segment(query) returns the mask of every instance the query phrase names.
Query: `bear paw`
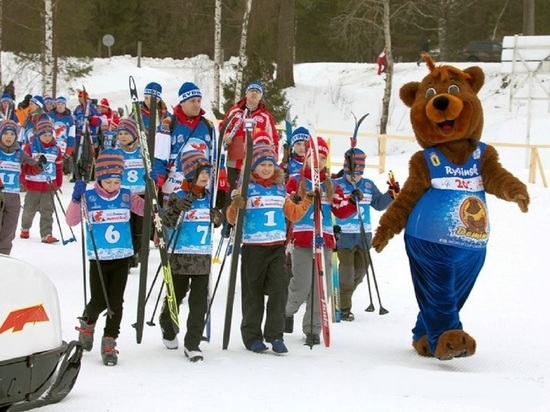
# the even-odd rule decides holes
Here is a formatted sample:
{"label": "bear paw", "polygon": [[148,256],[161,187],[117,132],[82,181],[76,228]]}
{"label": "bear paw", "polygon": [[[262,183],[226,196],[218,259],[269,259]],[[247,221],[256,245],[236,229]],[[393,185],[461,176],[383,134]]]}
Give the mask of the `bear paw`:
{"label": "bear paw", "polygon": [[440,360],[449,360],[458,357],[465,357],[474,355],[476,350],[476,343],[475,339],[465,332],[461,330],[448,330],[439,337],[438,343],[435,351],[434,356]]}
{"label": "bear paw", "polygon": [[412,346],[417,352],[420,356],[431,357],[433,356],[430,349],[427,335],[423,335],[420,339],[412,342]]}

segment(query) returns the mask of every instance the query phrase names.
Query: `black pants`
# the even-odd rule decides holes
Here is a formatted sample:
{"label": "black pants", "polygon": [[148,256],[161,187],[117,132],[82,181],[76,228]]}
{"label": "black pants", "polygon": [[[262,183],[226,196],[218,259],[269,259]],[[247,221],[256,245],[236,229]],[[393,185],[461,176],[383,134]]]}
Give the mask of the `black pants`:
{"label": "black pants", "polygon": [[139,254],[141,250],[142,244],[143,222],[143,217],[131,212],[130,219],[130,224],[132,236],[132,239],[134,254]]}
{"label": "black pants", "polygon": [[[242,302],[242,312],[241,333],[243,342],[247,348],[255,341],[264,339],[268,342],[279,339],[283,339],[286,299],[288,280],[285,270],[285,264],[284,245],[270,246],[262,246],[242,245],[241,274]],[[264,314],[266,308],[266,317],[263,334],[262,325]],[[264,294],[269,298],[265,307]]]}
{"label": "black pants", "polygon": [[[187,320],[187,329],[184,340],[184,344],[187,349],[192,350],[199,348],[205,324],[205,318],[207,307],[209,275],[203,274],[198,275],[174,275],[173,279],[175,296],[178,307],[186,296],[188,288],[190,290],[189,299],[189,314]],[[165,298],[159,320],[164,339],[171,340],[175,339],[176,335],[170,316],[169,310],[166,298]]]}
{"label": "black pants", "polygon": [[[128,257],[121,259],[99,261],[101,268],[109,305],[113,313],[111,317],[107,316],[104,331],[104,336],[112,337],[116,339],[119,335],[123,311],[123,298],[128,276]],[[101,282],[96,260],[89,260],[90,272],[89,276],[91,297],[84,311],[83,318],[89,323],[95,323],[103,311],[107,309],[107,305]]]}

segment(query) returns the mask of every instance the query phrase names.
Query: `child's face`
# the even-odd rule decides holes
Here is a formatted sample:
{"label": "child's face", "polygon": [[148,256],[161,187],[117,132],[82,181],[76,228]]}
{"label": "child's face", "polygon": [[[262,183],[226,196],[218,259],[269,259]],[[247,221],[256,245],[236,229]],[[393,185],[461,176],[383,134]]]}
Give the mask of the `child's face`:
{"label": "child's face", "polygon": [[59,113],[63,113],[65,111],[66,107],[65,103],[56,103],[56,111]]}
{"label": "child's face", "polygon": [[1,141],[4,145],[8,147],[12,145],[14,142],[16,138],[16,137],[15,133],[11,130],[8,130],[4,132],[1,137]]}
{"label": "child's face", "polygon": [[121,179],[119,178],[108,178],[100,181],[101,185],[105,191],[106,190],[108,193],[112,193],[120,189],[121,185]]}
{"label": "child's face", "polygon": [[124,130],[120,130],[117,135],[119,142],[124,145],[129,145],[133,143],[134,139],[132,135],[128,132]]}
{"label": "child's face", "polygon": [[306,142],[302,141],[299,141],[294,144],[293,149],[294,153],[295,153],[300,156],[304,156],[306,152]]}
{"label": "child's face", "polygon": [[53,137],[52,133],[43,133],[39,138],[41,142],[46,144],[51,142],[53,138]]}
{"label": "child's face", "polygon": [[362,174],[356,174],[358,173],[351,175],[353,174],[346,173],[345,176],[348,181],[349,182],[351,183],[356,182],[356,183],[360,181],[362,176],[360,175]]}
{"label": "child's face", "polygon": [[[326,167],[327,159],[325,155],[319,154],[319,170],[323,170]],[[307,168],[310,168],[311,164],[310,156],[308,155],[304,160],[305,163]]]}
{"label": "child's face", "polygon": [[198,178],[196,180],[195,185],[200,187],[204,187],[209,183],[210,177],[210,173],[209,169],[203,169],[199,174]]}
{"label": "child's face", "polygon": [[255,169],[254,168],[254,173],[263,179],[267,179],[273,176],[275,171],[275,165],[270,161],[266,160],[257,165]]}

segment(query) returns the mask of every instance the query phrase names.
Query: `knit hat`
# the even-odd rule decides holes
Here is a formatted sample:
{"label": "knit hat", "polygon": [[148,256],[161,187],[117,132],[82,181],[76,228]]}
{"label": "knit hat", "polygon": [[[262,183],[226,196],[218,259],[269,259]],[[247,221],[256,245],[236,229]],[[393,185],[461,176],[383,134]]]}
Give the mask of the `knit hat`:
{"label": "knit hat", "polygon": [[51,136],[55,136],[55,132],[54,130],[53,123],[48,119],[46,120],[41,120],[35,124],[33,131],[34,135],[35,138],[39,138],[43,135],[48,133],[53,135]]}
{"label": "knit hat", "polygon": [[324,155],[327,159],[329,156],[329,148],[327,143],[322,137],[318,136],[317,138],[317,142],[319,155]]}
{"label": "knit hat", "polygon": [[350,160],[353,162],[354,174],[362,175],[365,169],[366,155],[361,149],[355,148],[354,149],[350,149],[345,153],[344,158],[344,172],[351,175]]}
{"label": "knit hat", "polygon": [[253,138],[253,144],[255,145],[260,144],[264,144],[273,145],[273,140],[271,136],[264,130],[257,130],[254,135]]}
{"label": "knit hat", "polygon": [[262,85],[258,82],[256,81],[249,84],[246,89],[246,93],[247,93],[252,90],[256,90],[263,94],[263,90]]}
{"label": "knit hat", "polygon": [[199,166],[206,167],[211,167],[203,153],[194,149],[183,152],[181,156],[181,162],[185,180],[191,180],[194,178],[196,171]]}
{"label": "knit hat", "polygon": [[0,136],[1,136],[6,132],[12,130],[17,137],[19,127],[17,123],[12,120],[8,119],[7,119],[0,122]]}
{"label": "knit hat", "polygon": [[144,90],[144,95],[155,96],[159,99],[162,97],[162,86],[159,84],[155,82],[150,82],[152,83],[147,84]]}
{"label": "knit hat", "polygon": [[45,107],[44,106],[44,101],[42,97],[43,96],[38,95],[34,95],[30,100],[30,101],[41,108]]}
{"label": "knit hat", "polygon": [[121,119],[118,125],[117,129],[117,133],[121,131],[125,131],[129,133],[133,138],[133,142],[134,141],[138,138],[139,134],[136,122],[134,120],[130,119]]}
{"label": "knit hat", "polygon": [[271,161],[277,167],[277,160],[276,155],[272,146],[268,144],[258,144],[253,147],[252,161],[251,164],[251,170],[254,171],[259,164],[265,161]]}
{"label": "knit hat", "polygon": [[106,108],[110,109],[110,105],[108,99],[106,98],[102,98],[99,103],[98,106],[106,107]]}
{"label": "knit hat", "polygon": [[301,141],[306,142],[308,141],[310,135],[309,130],[304,127],[298,127],[292,132],[291,141],[291,145],[294,146],[294,144]]}
{"label": "knit hat", "polygon": [[49,95],[48,94],[44,94],[43,96],[43,100],[44,104],[49,104],[54,105],[55,103],[54,99]]}
{"label": "knit hat", "polygon": [[124,171],[124,160],[122,155],[119,150],[110,148],[106,148],[101,151],[96,161],[95,172],[96,180],[101,181],[106,179],[115,178],[121,179]]}
{"label": "knit hat", "polygon": [[67,99],[63,96],[59,96],[58,98],[57,96],[56,103],[59,104],[65,104],[66,106],[67,102]]}
{"label": "knit hat", "polygon": [[1,102],[11,102],[12,100],[11,95],[7,93],[4,93],[1,98],[0,101]]}
{"label": "knit hat", "polygon": [[190,82],[187,82],[183,83],[179,90],[178,94],[179,98],[179,103],[182,103],[192,98],[197,97],[202,98],[202,94],[199,88],[194,83]]}

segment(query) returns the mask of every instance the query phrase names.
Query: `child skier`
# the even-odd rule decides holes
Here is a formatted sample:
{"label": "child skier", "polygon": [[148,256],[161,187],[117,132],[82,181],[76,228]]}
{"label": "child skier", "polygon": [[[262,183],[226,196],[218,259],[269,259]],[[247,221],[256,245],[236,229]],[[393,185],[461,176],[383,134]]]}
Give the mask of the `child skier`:
{"label": "child skier", "polygon": [[89,275],[91,298],[85,308],[78,328],[80,341],[84,350],[92,351],[95,326],[100,314],[106,309],[111,309],[112,315],[107,316],[101,347],[101,353],[104,365],[117,365],[119,351],[115,350],[123,312],[123,298],[128,276],[128,262],[133,253],[130,229],[130,211],[143,215],[144,200],[126,188],[120,187],[124,168],[124,161],[121,153],[113,149],[105,149],[98,156],[95,169],[96,181],[91,189],[87,189],[85,181],[79,180],[75,183],[71,202],[67,208],[66,221],[71,226],[78,225],[84,215],[88,223],[87,254],[90,261]]}
{"label": "child skier", "polygon": [[43,243],[51,244],[60,241],[52,235],[53,217],[55,205],[53,200],[52,191],[57,191],[63,184],[63,157],[54,137],[55,133],[52,122],[48,119],[39,121],[34,127],[32,143],[25,145],[24,151],[34,159],[38,159],[43,155],[47,161],[43,166],[43,172],[36,175],[23,175],[26,192],[22,216],[20,237],[27,240],[30,236],[30,230],[36,213],[40,212],[40,234]]}
{"label": "child skier", "polygon": [[[317,282],[312,282],[312,263],[313,257],[312,244],[314,229],[313,213],[304,213],[302,218],[294,224],[293,234],[292,269],[293,276],[290,281],[286,306],[286,314],[285,331],[290,332],[293,325],[293,316],[305,301],[306,309],[302,323],[302,330],[306,336],[306,345],[311,346],[320,344],[321,318],[319,303]],[[315,197],[321,195],[323,241],[324,247],[325,273],[331,273],[331,253],[335,246],[331,213],[340,218],[346,218],[356,213],[356,206],[352,199],[344,195],[340,186],[332,183],[331,177],[327,175],[326,164],[329,153],[328,145],[323,138],[317,137],[319,152],[319,174],[322,193],[315,193]],[[302,198],[313,189],[309,156],[306,155],[304,168],[299,177],[292,177],[287,184],[287,191],[291,196]],[[332,287],[331,276],[325,276],[328,292]],[[312,308],[311,291],[314,295]]]}
{"label": "child skier", "polygon": [[357,200],[360,211],[367,244],[363,241],[360,224],[357,213],[345,219],[336,218],[335,230],[340,233],[337,236],[337,251],[339,262],[340,296],[342,321],[354,321],[354,315],[351,311],[353,292],[362,281],[367,272],[368,258],[367,247],[370,248],[372,233],[370,213],[370,207],[380,211],[385,210],[399,191],[398,183],[392,184],[386,193],[381,193],[372,180],[362,177],[365,166],[366,155],[362,150],[356,148],[348,150],[345,154],[344,165],[344,175],[334,181],[342,188],[345,195],[358,196]]}
{"label": "child skier", "polygon": [[[170,253],[170,263],[173,279],[175,299],[179,307],[189,288],[189,314],[187,320],[187,329],[184,339],[184,352],[191,362],[203,361],[204,357],[199,347],[202,337],[207,309],[209,276],[211,271],[211,224],[218,228],[222,223],[223,217],[220,211],[211,207],[211,193],[206,189],[210,179],[210,165],[202,152],[192,149],[181,154],[181,161],[184,179],[180,188],[170,195],[162,221],[165,226],[175,232],[172,242],[168,249]],[[177,349],[179,345],[178,339],[171,320],[167,299],[165,298],[159,321],[162,332],[162,340],[167,349]],[[178,222],[180,215],[184,217],[181,223]]]}
{"label": "child skier", "polygon": [[18,129],[18,125],[12,120],[4,120],[0,122],[0,175],[3,179],[3,210],[0,210],[0,254],[10,255],[12,244],[16,231],[21,208],[19,179],[21,173],[28,175],[36,175],[42,172],[47,160],[45,156],[41,155],[38,161],[32,159],[30,155],[23,151],[17,141]]}
{"label": "child skier", "polygon": [[[247,203],[240,194],[236,195],[227,209],[227,220],[233,226],[237,216],[237,209],[244,209],[243,238],[241,268],[242,310],[241,335],[246,348],[257,353],[267,350],[264,339],[271,344],[275,353],[288,353],[283,337],[285,317],[286,291],[288,285],[284,265],[285,259],[284,255],[286,235],[285,220],[295,221],[302,217],[311,204],[312,196],[305,196],[304,200],[296,204],[286,194],[283,170],[277,167],[276,155],[271,144],[254,144],[250,180],[246,193]],[[262,324],[264,313],[264,295],[267,295],[266,320],[262,334]],[[242,194],[242,187],[238,187],[237,192]]]}
{"label": "child skier", "polygon": [[[145,193],[145,171],[140,149],[139,150],[138,129],[134,120],[130,119],[121,119],[117,128],[117,137],[119,150],[123,157],[124,161],[124,171],[122,179],[122,187],[128,188],[131,192],[136,194],[143,198]],[[139,262],[139,253],[141,249],[142,241],[143,217],[137,214],[132,212],[130,220],[134,253],[129,262],[130,267],[137,267]]]}
{"label": "child skier", "polygon": [[292,132],[291,141],[291,152],[287,162],[286,162],[280,166],[285,172],[287,179],[299,175],[303,167],[304,158],[307,151],[307,145],[310,135],[309,130],[304,127],[298,127]]}

